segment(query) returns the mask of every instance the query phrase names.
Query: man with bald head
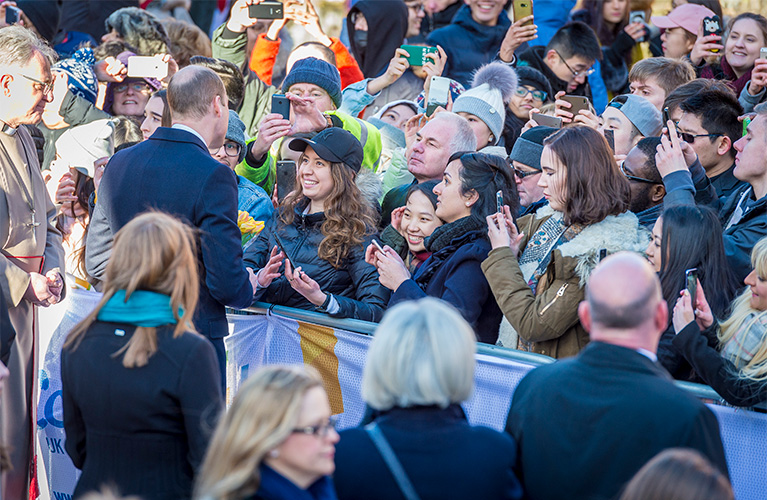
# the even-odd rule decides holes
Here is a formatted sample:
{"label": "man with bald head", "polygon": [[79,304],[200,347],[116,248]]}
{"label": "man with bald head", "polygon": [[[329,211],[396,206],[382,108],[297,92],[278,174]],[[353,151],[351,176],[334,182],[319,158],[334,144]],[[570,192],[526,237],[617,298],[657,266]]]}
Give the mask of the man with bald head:
{"label": "man with bald head", "polygon": [[529,499],[587,498],[592,500],[616,498],[624,486],[645,463],[662,450],[672,447],[684,447],[698,450],[726,475],[728,473],[717,420],[706,406],[690,394],[675,386],[670,376],[657,364],[656,349],[661,334],[666,328],[669,313],[655,272],[646,260],[633,253],[621,252],[607,258],[596,267],[587,284],[586,300],[579,305],[579,315],[582,325],[590,333],[591,341],[577,356],[535,369],[522,380],[515,391],[505,429],[517,442],[520,468],[517,472]]}
{"label": "man with bald head", "polygon": [[102,278],[110,255],[114,234],[137,215],[151,209],[168,212],[199,230],[197,244],[201,272],[199,302],[193,321],[197,331],[210,339],[216,349],[222,377],[221,384],[225,379],[225,355],[223,339],[228,333],[225,305],[243,309],[251,304],[255,287],[255,276],[243,265],[240,230],[237,225],[237,181],[233,171],[211,157],[210,151],[217,152],[224,142],[229,120],[226,91],[220,78],[210,69],[199,66],[189,66],[179,71],[172,77],[167,90],[167,97],[172,116],[172,128],[160,127],[148,140],[115,154],[107,165],[97,193],[97,202],[90,224],[86,248],[86,267],[91,276]]}

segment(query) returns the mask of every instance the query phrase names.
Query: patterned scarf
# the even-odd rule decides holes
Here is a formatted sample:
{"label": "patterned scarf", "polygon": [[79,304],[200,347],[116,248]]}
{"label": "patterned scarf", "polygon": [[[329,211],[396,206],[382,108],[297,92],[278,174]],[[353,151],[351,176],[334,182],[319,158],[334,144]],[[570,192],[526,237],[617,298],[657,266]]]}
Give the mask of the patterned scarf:
{"label": "patterned scarf", "polygon": [[545,272],[550,262],[553,250],[577,236],[583,228],[575,225],[566,226],[563,222],[561,213],[557,212],[544,222],[538,230],[530,238],[519,260],[520,267],[523,271],[523,275],[535,296],[539,279]]}
{"label": "patterned scarf", "polygon": [[735,366],[739,370],[746,366],[751,360],[762,344],[767,333],[767,314],[763,314],[760,310],[760,312],[752,312],[743,322],[739,330],[729,340],[723,347],[721,351],[722,357],[731,361]]}

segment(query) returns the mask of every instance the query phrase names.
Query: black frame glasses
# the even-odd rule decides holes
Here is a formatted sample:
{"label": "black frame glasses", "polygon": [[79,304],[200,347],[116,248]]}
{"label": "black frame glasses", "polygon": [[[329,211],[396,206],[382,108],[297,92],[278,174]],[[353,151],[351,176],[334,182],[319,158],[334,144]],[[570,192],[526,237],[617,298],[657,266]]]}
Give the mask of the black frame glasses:
{"label": "black frame glasses", "polygon": [[621,162],[619,167],[621,172],[629,181],[633,181],[651,184],[660,184],[663,182],[659,182],[652,180],[635,176],[629,173],[626,169],[623,162]]}
{"label": "black frame glasses", "polygon": [[547,97],[547,92],[540,90],[531,90],[521,86],[516,89],[515,94],[521,98],[525,98],[528,94],[532,94],[533,98],[539,101],[543,102]]}
{"label": "black frame glasses", "polygon": [[34,89],[41,92],[45,95],[49,94],[53,88],[53,82],[46,83],[29,76],[22,73],[19,73],[22,77],[32,82]]}
{"label": "black frame glasses", "polygon": [[229,142],[231,143],[226,143],[221,146],[222,147],[214,150],[210,149],[209,148],[209,152],[212,156],[216,154],[223,148],[226,156],[231,157],[239,157],[243,147],[239,144]]}
{"label": "black frame glasses", "polygon": [[564,57],[557,51],[555,51],[560,58],[563,64],[564,64],[574,77],[578,78],[577,77],[582,75],[589,76],[593,74],[597,70],[593,67],[583,71],[576,71],[572,69],[566,61]]}
{"label": "black frame glasses", "polygon": [[127,92],[129,86],[131,86],[135,92],[147,92],[151,90],[151,88],[149,84],[143,81],[135,81],[133,82],[123,82],[115,84],[113,88],[113,91],[118,93]]}
{"label": "black frame glasses", "polygon": [[316,437],[325,438],[327,437],[331,429],[335,430],[338,418],[338,415],[333,415],[324,423],[316,425],[296,428],[292,429],[291,433],[298,434],[312,435]]}
{"label": "black frame glasses", "polygon": [[540,170],[524,171],[518,169],[514,167],[512,167],[515,176],[516,176],[521,180],[525,179],[525,178],[533,175],[542,173],[542,171]]}

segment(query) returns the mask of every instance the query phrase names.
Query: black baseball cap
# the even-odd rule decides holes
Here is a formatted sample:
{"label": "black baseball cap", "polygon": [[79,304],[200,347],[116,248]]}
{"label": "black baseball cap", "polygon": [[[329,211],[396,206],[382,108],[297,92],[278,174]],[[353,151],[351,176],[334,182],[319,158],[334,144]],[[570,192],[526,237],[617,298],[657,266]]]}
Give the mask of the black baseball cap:
{"label": "black baseball cap", "polygon": [[311,139],[295,138],[290,142],[289,147],[292,150],[301,152],[305,151],[307,146],[311,147],[320,158],[327,161],[337,163],[342,163],[355,172],[359,172],[362,165],[363,157],[363,149],[361,144],[351,133],[340,127],[331,127],[322,131]]}

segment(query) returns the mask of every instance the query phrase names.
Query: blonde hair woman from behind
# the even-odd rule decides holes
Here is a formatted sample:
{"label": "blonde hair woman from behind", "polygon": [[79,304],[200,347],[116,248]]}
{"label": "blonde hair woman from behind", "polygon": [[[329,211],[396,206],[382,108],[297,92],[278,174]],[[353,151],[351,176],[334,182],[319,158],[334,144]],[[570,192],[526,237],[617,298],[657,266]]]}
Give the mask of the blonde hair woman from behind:
{"label": "blonde hair woman from behind", "polygon": [[314,368],[307,366],[287,366],[274,365],[264,367],[251,376],[240,389],[231,407],[216,429],[198,479],[195,496],[199,500],[254,500],[258,499],[281,500],[335,500],[336,496],[330,477],[335,468],[334,462],[335,444],[339,439],[320,375]]}
{"label": "blonde hair woman from behind", "polygon": [[104,281],[104,296],[93,312],[72,330],[62,350],[62,400],[67,452],[82,473],[74,492],[76,498],[109,483],[122,494],[139,496],[145,500],[190,498],[195,472],[201,462],[208,443],[209,432],[223,404],[218,364],[212,343],[194,332],[192,321],[198,298],[197,261],[192,229],[170,215],[157,211],[136,216],[117,233]]}
{"label": "blonde hair woman from behind", "polygon": [[[751,406],[767,400],[767,237],[758,240],[752,251],[751,260],[753,270],[745,279],[746,288],[732,303],[730,316],[720,323],[716,322],[701,286],[698,283],[695,312],[688,292],[683,291],[674,308],[673,325],[677,334],[672,343],[685,357],[704,381],[729,403],[736,406]],[[720,353],[710,346],[718,344]]]}

